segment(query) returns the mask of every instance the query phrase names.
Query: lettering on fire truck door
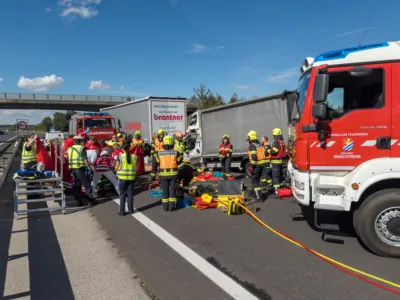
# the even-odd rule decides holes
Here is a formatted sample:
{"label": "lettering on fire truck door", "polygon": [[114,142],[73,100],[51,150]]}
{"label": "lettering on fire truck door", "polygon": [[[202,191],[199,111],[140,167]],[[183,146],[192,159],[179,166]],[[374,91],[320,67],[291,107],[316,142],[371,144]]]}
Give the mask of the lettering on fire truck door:
{"label": "lettering on fire truck door", "polygon": [[364,65],[364,67],[373,69],[369,75],[361,76],[352,76],[348,71],[351,67],[328,68],[328,74],[330,75],[327,108],[328,120],[323,122],[325,130],[326,139],[320,142],[316,133],[310,134],[310,142],[309,157],[311,170],[351,170],[365,161],[379,157],[391,156],[390,149],[384,149],[386,137],[391,136],[391,72],[391,64],[375,64],[373,65]]}

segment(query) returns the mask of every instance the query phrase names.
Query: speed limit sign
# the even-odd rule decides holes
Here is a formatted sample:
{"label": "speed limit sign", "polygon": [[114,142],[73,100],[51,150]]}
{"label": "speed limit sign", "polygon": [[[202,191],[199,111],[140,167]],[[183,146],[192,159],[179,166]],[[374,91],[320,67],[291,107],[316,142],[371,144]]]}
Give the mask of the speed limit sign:
{"label": "speed limit sign", "polygon": [[17,126],[19,130],[26,130],[28,128],[28,124],[24,121],[19,121],[17,124]]}

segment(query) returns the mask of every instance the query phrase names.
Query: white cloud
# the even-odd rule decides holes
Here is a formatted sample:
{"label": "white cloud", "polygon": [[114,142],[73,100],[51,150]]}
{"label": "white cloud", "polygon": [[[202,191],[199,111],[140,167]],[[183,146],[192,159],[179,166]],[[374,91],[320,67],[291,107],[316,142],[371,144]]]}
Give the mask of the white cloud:
{"label": "white cloud", "polygon": [[234,85],[235,90],[236,89],[240,89],[245,90],[249,88],[249,85]]}
{"label": "white cloud", "polygon": [[3,82],[5,80],[2,78],[0,78],[0,82]]}
{"label": "white cloud", "polygon": [[27,119],[29,120],[29,124],[34,125],[35,125],[41,122],[44,118],[49,116],[52,117],[55,112],[58,112],[53,110],[40,110],[36,109],[34,110],[12,109],[8,109],[6,110],[0,110],[0,124],[3,125],[11,125],[16,123],[16,119]]}
{"label": "white cloud", "polygon": [[291,68],[283,70],[280,74],[273,76],[272,76],[267,79],[267,83],[271,83],[282,82],[286,81],[286,80],[300,75],[298,66],[297,68]]}
{"label": "white cloud", "polygon": [[20,88],[38,92],[39,91],[47,91],[55,88],[64,83],[64,79],[53,74],[53,75],[41,77],[37,77],[32,79],[21,76],[17,84],[18,87]]}
{"label": "white cloud", "polygon": [[45,12],[52,12],[52,9],[50,8],[45,8],[45,10],[44,8]]}
{"label": "white cloud", "polygon": [[120,87],[120,91],[124,91],[125,89],[125,88],[122,84]]}
{"label": "white cloud", "polygon": [[226,46],[220,46],[216,47],[216,50],[220,50],[226,48]]}
{"label": "white cloud", "polygon": [[104,83],[100,80],[96,81],[97,80],[92,80],[89,86],[89,90],[110,90],[111,88],[110,84]]}
{"label": "white cloud", "polygon": [[65,17],[69,16],[72,17],[90,18],[95,17],[97,16],[99,12],[95,7],[95,6],[100,4],[102,0],[60,0],[59,2],[58,0],[58,5],[63,9],[60,15],[60,16]]}
{"label": "white cloud", "polygon": [[193,46],[191,50],[187,52],[190,53],[201,53],[209,50],[209,47],[201,44],[193,44]]}
{"label": "white cloud", "polygon": [[335,35],[335,37],[339,37],[352,34],[361,32],[366,31],[367,31],[371,30],[377,27],[365,27],[367,28],[363,28],[347,32],[342,33]]}

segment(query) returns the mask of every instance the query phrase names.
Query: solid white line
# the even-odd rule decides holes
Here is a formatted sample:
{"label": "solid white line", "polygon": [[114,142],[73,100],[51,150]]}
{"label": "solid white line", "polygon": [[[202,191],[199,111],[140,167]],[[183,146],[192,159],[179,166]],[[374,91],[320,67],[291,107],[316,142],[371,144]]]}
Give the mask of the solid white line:
{"label": "solid white line", "polygon": [[[11,138],[6,141],[7,142],[12,140],[16,138],[16,136],[15,136]],[[0,146],[5,143],[6,142],[2,142],[1,144],[0,142]]]}
{"label": "solid white line", "polygon": [[[257,300],[259,299],[249,292],[231,278],[220,271],[195,252],[169,233],[143,214],[143,213],[138,212],[131,215],[132,216],[175,251],[183,258],[191,264],[234,299],[239,300]],[[112,200],[119,205],[119,199]]]}

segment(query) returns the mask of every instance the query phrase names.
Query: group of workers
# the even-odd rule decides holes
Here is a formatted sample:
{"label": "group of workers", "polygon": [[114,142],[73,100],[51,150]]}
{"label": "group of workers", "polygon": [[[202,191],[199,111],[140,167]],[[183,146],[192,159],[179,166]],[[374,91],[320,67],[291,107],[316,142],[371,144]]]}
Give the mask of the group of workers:
{"label": "group of workers", "polygon": [[[279,127],[272,130],[272,134],[274,138],[272,145],[268,142],[268,137],[264,136],[260,140],[257,132],[253,130],[248,133],[247,140],[249,142],[248,153],[249,162],[248,171],[252,176],[252,187],[251,196],[254,196],[259,202],[262,198],[261,191],[261,182],[273,185],[276,194],[281,185],[282,177],[282,166],[287,155],[282,135],[282,131]],[[219,149],[219,156],[224,179],[231,177],[230,173],[233,148],[228,134],[224,134]]]}

